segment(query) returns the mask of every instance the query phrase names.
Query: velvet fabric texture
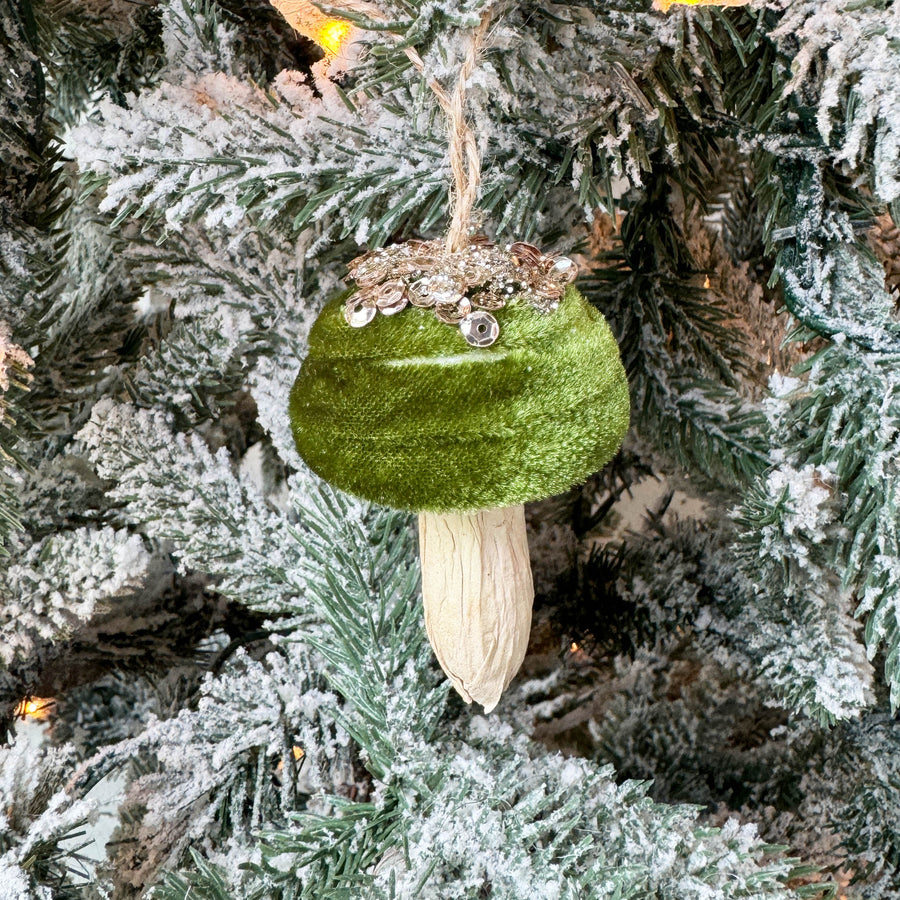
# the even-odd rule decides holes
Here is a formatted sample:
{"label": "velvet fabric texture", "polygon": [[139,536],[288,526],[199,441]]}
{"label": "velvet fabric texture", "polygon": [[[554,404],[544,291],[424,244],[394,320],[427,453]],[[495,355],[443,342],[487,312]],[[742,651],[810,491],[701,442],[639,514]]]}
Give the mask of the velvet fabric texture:
{"label": "velvet fabric texture", "polygon": [[516,299],[494,314],[501,328],[497,341],[488,348],[471,348],[457,328],[438,322],[432,310],[410,307],[393,316],[379,315],[362,329],[348,326],[342,313],[349,292],[337,297],[322,310],[310,333],[308,354],[290,394],[290,419],[298,451],[313,471],[340,489],[378,503],[412,511],[469,511],[514,505],[561,493],[602,467],[617,451],[629,423],[629,393],[617,345],[604,317],[588,304],[574,287],[569,287],[557,310],[547,315]]}

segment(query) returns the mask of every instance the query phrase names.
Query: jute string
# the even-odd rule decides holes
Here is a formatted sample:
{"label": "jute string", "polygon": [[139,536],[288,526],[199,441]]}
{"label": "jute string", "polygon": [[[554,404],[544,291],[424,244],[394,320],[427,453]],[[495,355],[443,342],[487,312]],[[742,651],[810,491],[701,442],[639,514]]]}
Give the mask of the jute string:
{"label": "jute string", "polygon": [[[491,21],[491,12],[487,10],[482,14],[479,24],[468,36],[468,48],[451,95],[434,77],[428,77],[426,81],[447,118],[449,142],[449,160],[453,181],[450,193],[450,224],[446,238],[447,251],[454,254],[468,245],[472,214],[477,197],[481,179],[481,161],[475,136],[466,119],[466,85],[475,70]],[[387,21],[385,15],[374,5],[363,0],[331,0],[328,6],[336,12],[344,12],[381,22]],[[418,72],[425,74],[425,64],[414,47],[405,47],[404,52]]]}

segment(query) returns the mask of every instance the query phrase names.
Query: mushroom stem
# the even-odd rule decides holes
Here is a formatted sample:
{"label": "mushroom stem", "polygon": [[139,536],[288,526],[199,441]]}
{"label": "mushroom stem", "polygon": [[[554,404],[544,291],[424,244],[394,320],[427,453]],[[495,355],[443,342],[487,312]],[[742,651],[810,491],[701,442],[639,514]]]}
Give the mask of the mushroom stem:
{"label": "mushroom stem", "polygon": [[471,513],[443,513],[423,512],[419,514],[419,538],[422,569],[422,587],[426,629],[439,663],[465,701],[477,701],[490,713],[522,663],[529,638],[534,593],[525,526],[524,507],[520,505]]}

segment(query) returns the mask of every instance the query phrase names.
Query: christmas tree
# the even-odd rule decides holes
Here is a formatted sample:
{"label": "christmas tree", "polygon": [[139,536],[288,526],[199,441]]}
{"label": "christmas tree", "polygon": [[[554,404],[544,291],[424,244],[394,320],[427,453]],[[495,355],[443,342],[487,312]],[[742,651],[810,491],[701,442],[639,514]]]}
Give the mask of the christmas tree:
{"label": "christmas tree", "polygon": [[[1,900],[327,898],[667,898],[900,898],[900,409],[900,5],[894,0],[613,0],[601,3],[339,1],[187,0],[0,0],[0,686],[0,896]],[[609,322],[628,376],[631,425],[619,454],[579,486],[526,507],[536,604],[525,663],[492,712],[463,703],[438,667],[425,633],[414,517],[343,493],[311,472],[297,451],[287,405],[317,314],[344,289],[348,264],[363,253],[413,240],[441,240],[460,207],[457,148],[480,178],[467,227],[503,247],[520,241],[579,262],[578,290]],[[24,741],[22,718],[45,720],[37,747]],[[460,473],[434,458],[435,477],[452,486]],[[452,104],[467,143],[447,130]],[[100,816],[113,816],[111,837],[99,837]]]}

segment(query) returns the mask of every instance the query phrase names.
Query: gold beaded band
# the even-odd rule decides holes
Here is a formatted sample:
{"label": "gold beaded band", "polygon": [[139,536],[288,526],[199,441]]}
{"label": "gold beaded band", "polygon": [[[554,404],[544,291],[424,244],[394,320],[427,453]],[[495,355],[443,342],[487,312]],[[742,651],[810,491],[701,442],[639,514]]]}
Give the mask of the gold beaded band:
{"label": "gold beaded band", "polygon": [[499,335],[499,325],[492,313],[514,298],[521,298],[542,312],[549,313],[556,309],[566,288],[576,278],[577,266],[569,257],[545,254],[530,244],[517,242],[502,248],[482,237],[476,237],[463,249],[449,253],[445,241],[411,241],[368,252],[349,263],[349,275],[359,290],[347,299],[344,318],[352,327],[363,327],[371,322],[379,312],[389,316],[399,313],[409,305],[433,309],[440,322],[457,327],[470,346],[481,347],[492,345]]}

